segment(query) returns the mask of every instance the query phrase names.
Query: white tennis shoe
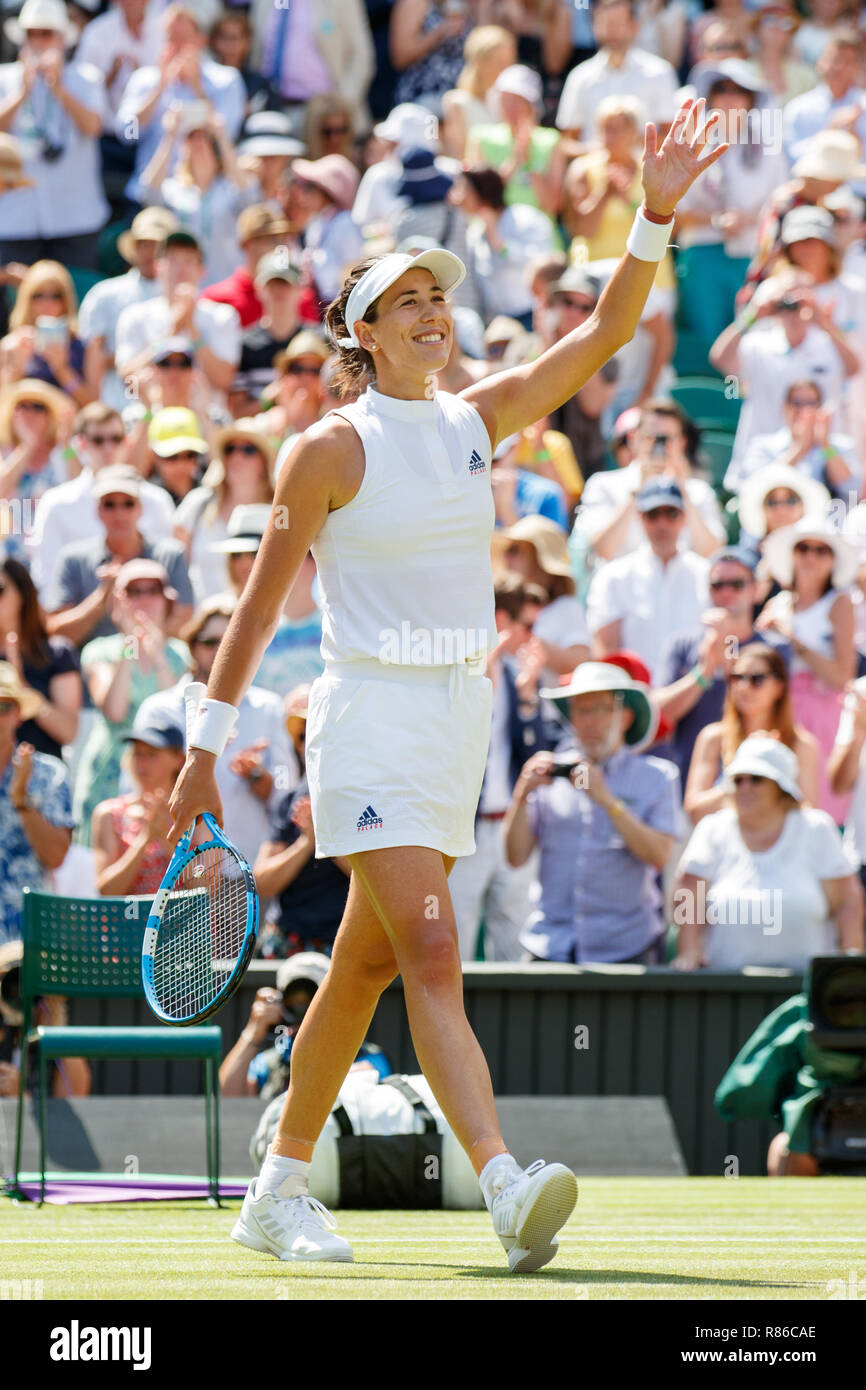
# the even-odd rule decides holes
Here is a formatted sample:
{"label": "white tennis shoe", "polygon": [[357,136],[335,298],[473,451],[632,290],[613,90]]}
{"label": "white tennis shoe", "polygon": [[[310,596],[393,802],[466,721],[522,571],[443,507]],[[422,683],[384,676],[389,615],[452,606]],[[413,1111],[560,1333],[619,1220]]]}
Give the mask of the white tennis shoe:
{"label": "white tennis shoe", "polygon": [[266,1192],[256,1196],[256,1181],[250,1184],[239,1218],[231,1232],[231,1238],[249,1248],[274,1255],[283,1262],[310,1261],[330,1261],[353,1262],[352,1248],[346,1240],[334,1233],[337,1223],[324,1205],[306,1192],[304,1181],[289,1177],[282,1183],[278,1195]]}
{"label": "white tennis shoe", "polygon": [[531,1273],[541,1268],[554,1258],[558,1249],[556,1233],[565,1223],[575,1206],[578,1194],[577,1181],[572,1171],[564,1165],[537,1160],[518,1177],[508,1183],[492,1199],[491,1211],[494,1227],[507,1253],[510,1270],[516,1273]]}

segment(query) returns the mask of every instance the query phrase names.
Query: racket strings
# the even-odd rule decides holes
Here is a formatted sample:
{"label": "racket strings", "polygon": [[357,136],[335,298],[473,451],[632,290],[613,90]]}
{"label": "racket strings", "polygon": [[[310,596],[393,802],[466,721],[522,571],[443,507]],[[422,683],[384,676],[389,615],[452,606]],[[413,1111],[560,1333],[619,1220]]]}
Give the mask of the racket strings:
{"label": "racket strings", "polygon": [[236,855],[222,846],[212,846],[195,851],[193,858],[183,867],[166,900],[154,951],[153,984],[159,1004],[168,1015],[179,1020],[195,1016],[213,1002],[227,982],[240,954],[247,930],[247,877]]}

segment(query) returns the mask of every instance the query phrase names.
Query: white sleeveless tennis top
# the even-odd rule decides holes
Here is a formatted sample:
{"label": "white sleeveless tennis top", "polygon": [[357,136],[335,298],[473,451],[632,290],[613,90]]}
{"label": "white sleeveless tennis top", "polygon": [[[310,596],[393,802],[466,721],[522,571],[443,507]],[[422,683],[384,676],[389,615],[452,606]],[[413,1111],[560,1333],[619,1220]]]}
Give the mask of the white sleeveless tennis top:
{"label": "white sleeveless tennis top", "polygon": [[374,659],[398,664],[449,665],[494,647],[495,633],[490,547],[495,512],[490,483],[491,445],[479,412],[454,395],[438,391],[433,400],[405,401],[368,389],[357,402],[334,411],[355,428],[365,450],[365,474],[359,491],[348,504],[330,513],[312,548],[323,598],[322,656],[328,663]]}

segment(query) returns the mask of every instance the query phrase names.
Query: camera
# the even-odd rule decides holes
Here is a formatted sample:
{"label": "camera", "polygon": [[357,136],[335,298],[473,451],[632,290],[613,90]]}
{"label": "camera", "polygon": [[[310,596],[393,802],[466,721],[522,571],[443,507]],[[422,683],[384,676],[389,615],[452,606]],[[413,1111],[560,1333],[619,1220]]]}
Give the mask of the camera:
{"label": "camera", "polygon": [[785,296],[778,301],[776,307],[776,312],[798,312],[801,306],[800,301],[791,297]]}
{"label": "camera", "polygon": [[572,754],[559,756],[555,761],[550,773],[550,777],[570,777],[571,773],[580,765],[581,760]]}
{"label": "camera", "polygon": [[651,449],[651,453],[655,456],[664,457],[667,451],[668,437],[664,435],[654,437]]}

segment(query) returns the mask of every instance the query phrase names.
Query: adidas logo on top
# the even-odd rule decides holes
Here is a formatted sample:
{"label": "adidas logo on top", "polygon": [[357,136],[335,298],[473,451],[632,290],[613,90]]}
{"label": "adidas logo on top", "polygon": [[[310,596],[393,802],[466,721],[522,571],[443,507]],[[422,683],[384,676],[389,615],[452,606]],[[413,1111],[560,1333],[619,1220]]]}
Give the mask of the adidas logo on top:
{"label": "adidas logo on top", "polygon": [[381,829],[383,825],[382,818],[378,816],[372,806],[368,805],[363,812],[357,823],[357,831],[362,831],[374,829]]}
{"label": "adidas logo on top", "polygon": [[470,475],[475,475],[486,472],[487,466],[485,462],[481,457],[476,450],[473,450],[470,458],[468,467]]}

